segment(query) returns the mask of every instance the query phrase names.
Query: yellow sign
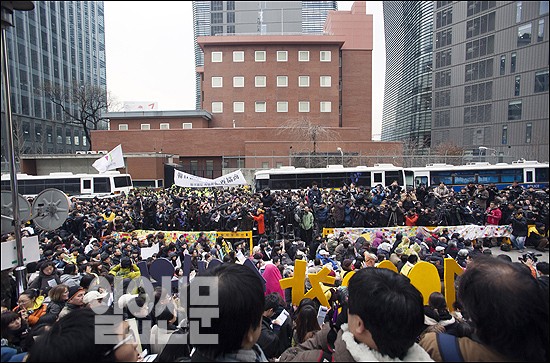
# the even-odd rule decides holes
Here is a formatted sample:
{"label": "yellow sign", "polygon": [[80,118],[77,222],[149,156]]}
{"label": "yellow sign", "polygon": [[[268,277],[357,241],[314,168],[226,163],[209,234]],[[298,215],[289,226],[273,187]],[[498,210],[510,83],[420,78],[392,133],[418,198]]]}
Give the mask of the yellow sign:
{"label": "yellow sign", "polygon": [[217,236],[221,236],[228,239],[249,239],[250,253],[250,255],[252,255],[253,245],[253,235],[252,231],[246,231],[230,232],[226,232],[218,231],[216,232]]}

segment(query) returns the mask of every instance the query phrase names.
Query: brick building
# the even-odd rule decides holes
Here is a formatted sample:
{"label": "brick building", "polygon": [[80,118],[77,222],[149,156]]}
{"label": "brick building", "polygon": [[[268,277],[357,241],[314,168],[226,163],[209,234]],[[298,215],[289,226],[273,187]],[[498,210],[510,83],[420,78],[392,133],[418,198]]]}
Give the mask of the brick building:
{"label": "brick building", "polygon": [[[204,66],[196,69],[201,74],[202,110],[190,111],[109,112],[110,130],[92,131],[92,145],[99,150],[110,150],[121,142],[124,154],[141,153],[161,153],[171,155],[170,164],[184,171],[210,178],[222,175],[224,169],[242,168],[251,170],[292,164],[291,155],[318,153],[341,155],[336,149],[340,147],[347,156],[368,155],[402,156],[402,142],[372,142],[372,15],[366,15],[366,2],[355,2],[351,11],[331,11],[326,19],[324,35],[244,35],[199,37],[197,41],[204,53]],[[149,170],[144,158],[127,158],[127,167],[135,180],[160,179],[157,168]],[[297,135],[295,127],[299,124],[322,128],[322,135],[309,138]],[[166,184],[171,184],[167,175]]]}

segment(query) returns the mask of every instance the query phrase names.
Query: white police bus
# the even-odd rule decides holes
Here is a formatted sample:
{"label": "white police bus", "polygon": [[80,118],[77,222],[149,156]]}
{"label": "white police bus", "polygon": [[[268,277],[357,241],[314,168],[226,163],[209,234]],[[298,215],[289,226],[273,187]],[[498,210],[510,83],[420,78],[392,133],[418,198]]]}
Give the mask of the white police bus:
{"label": "white police bus", "polygon": [[[26,197],[34,197],[46,188],[54,188],[60,190],[70,197],[74,196],[80,198],[107,197],[123,193],[128,194],[133,187],[132,179],[130,174],[122,174],[117,171],[108,171],[101,174],[74,174],[70,172],[58,172],[47,175],[39,175],[17,174],[18,193]],[[9,174],[2,174],[1,179],[1,191],[11,190]]]}
{"label": "white police bus", "polygon": [[404,169],[390,164],[376,164],[371,167],[364,166],[348,167],[344,167],[341,165],[329,165],[324,168],[298,168],[290,166],[256,171],[254,175],[254,187],[257,192],[268,188],[273,191],[280,190],[297,190],[311,187],[313,182],[316,182],[319,188],[339,189],[346,185],[353,183],[357,186],[372,188],[379,184],[387,187],[395,181],[403,188],[405,187]]}

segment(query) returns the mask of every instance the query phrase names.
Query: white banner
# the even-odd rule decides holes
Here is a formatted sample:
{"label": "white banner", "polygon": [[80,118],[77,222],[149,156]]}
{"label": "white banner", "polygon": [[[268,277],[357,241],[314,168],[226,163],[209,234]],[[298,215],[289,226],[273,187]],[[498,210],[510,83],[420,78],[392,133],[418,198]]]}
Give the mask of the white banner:
{"label": "white banner", "polygon": [[174,170],[174,184],[181,187],[220,187],[227,186],[246,185],[247,183],[240,169],[222,176],[215,179],[210,179],[204,178],[189,174],[183,172],[178,170]]}
{"label": "white banner", "polygon": [[95,162],[91,165],[101,173],[106,172],[104,171],[112,170],[125,167],[125,166],[121,144],[115,147],[115,148],[105,155],[95,161]]}
{"label": "white banner", "polygon": [[[40,250],[39,245],[38,236],[31,236],[29,237],[23,237],[21,241],[22,245],[23,255],[23,264],[25,265],[31,262],[35,262],[40,260]],[[1,243],[1,270],[17,267],[17,259],[16,240],[9,240]]]}

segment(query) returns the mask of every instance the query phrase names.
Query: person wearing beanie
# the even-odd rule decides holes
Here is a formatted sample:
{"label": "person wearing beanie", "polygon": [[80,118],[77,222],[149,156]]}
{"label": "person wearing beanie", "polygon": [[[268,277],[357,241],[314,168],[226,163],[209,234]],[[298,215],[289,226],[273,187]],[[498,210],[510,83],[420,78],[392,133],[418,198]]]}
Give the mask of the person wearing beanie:
{"label": "person wearing beanie", "polygon": [[65,306],[59,314],[60,320],[64,316],[68,314],[69,312],[83,308],[85,305],[83,299],[86,292],[83,287],[77,286],[70,286],[69,289],[69,297]]}

